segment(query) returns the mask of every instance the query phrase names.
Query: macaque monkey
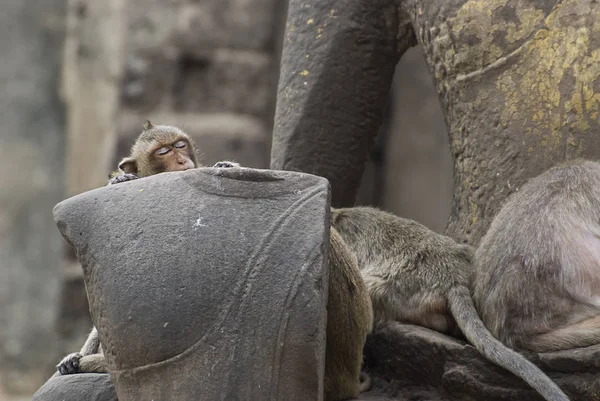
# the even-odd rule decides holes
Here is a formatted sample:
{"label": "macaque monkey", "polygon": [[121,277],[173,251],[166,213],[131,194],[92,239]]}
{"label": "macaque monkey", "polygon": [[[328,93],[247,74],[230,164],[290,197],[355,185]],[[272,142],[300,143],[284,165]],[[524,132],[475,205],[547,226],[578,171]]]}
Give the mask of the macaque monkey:
{"label": "macaque monkey", "polygon": [[[444,333],[456,333],[459,329],[483,356],[526,381],[548,401],[568,401],[569,399],[549,377],[520,354],[506,347],[487,330],[477,313],[470,292],[470,281],[474,272],[472,260],[474,251],[471,247],[457,243],[450,238],[436,233],[418,223],[369,207],[353,207],[355,208],[332,209],[332,225],[355,255],[372,302],[375,322],[394,320],[423,326]],[[531,286],[530,280],[519,279],[526,286]],[[513,292],[517,298],[521,296],[518,292]],[[497,255],[502,255],[500,248]],[[600,173],[597,182],[600,184]]]}
{"label": "macaque monkey", "polygon": [[[143,125],[143,130],[131,149],[130,154],[119,163],[117,171],[111,173],[108,185],[112,185],[123,182],[165,172],[180,171],[203,166],[198,162],[199,158],[194,144],[190,136],[177,127],[164,125],[153,125],[148,119]],[[72,353],[61,360],[56,368],[61,375],[79,373],[104,373],[108,372],[106,363],[102,351],[97,330],[94,326],[80,352]],[[239,167],[238,163],[226,161],[217,162],[214,167]],[[94,357],[87,357],[94,354]]]}
{"label": "macaque monkey", "polygon": [[328,259],[329,263],[329,284],[327,310],[325,373],[324,387],[325,391],[325,401],[333,401],[344,400],[358,397],[359,393],[369,390],[371,386],[371,379],[369,375],[360,371],[363,360],[363,350],[367,335],[371,332],[373,325],[373,310],[366,286],[361,276],[355,257],[336,230],[331,227]]}
{"label": "macaque monkey", "polygon": [[[356,397],[371,387],[371,380],[368,374],[361,372],[364,345],[373,325],[373,313],[370,299],[359,271],[355,257],[335,230],[331,228],[328,252],[329,270],[329,282],[327,314],[325,372],[324,392],[326,401],[339,401]],[[189,136],[176,127],[161,125],[154,126],[147,120],[144,125],[144,130],[131,149],[131,154],[120,162],[117,170],[111,174],[109,184],[111,185],[164,172],[179,171],[200,167],[194,144]],[[61,374],[109,372],[101,349],[98,332],[94,327],[80,352],[67,355],[57,366]],[[213,167],[222,168],[241,167],[238,163],[227,161],[217,162]]]}
{"label": "macaque monkey", "polygon": [[[121,160],[116,171],[111,174],[109,184],[114,184],[165,172],[182,171],[193,168],[202,167],[194,144],[191,137],[177,127],[164,125],[153,125],[148,119],[143,126],[144,130],[131,148],[130,155]],[[238,163],[227,161],[219,161],[212,167],[239,167]]]}
{"label": "macaque monkey", "polygon": [[475,253],[475,260],[478,275],[474,289],[474,301],[484,323],[497,338],[509,347],[537,352],[549,352],[590,346],[600,343],[600,163],[576,159],[554,167],[531,179],[508,199],[492,222]]}

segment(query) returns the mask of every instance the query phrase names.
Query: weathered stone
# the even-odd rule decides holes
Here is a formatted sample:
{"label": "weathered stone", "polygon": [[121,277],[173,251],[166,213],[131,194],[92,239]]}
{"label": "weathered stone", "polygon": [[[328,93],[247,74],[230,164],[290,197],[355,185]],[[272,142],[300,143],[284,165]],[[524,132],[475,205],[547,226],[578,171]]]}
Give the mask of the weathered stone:
{"label": "weathered stone", "polygon": [[32,401],[117,401],[117,395],[111,378],[109,374],[73,374],[75,375],[55,376],[51,377],[34,395]]}
{"label": "weathered stone", "polygon": [[[201,156],[201,162],[207,166],[212,166],[216,162],[222,160],[234,160],[246,167],[259,168],[268,168],[270,142],[266,127],[260,120],[252,116],[223,113],[152,113],[151,121],[157,124],[175,125],[182,128],[193,138]],[[120,119],[119,127],[120,135],[117,151],[114,155],[112,162],[113,170],[117,165],[119,160],[128,155],[131,147],[141,132],[141,126],[146,117],[136,113],[123,113]]]}
{"label": "weathered stone", "polygon": [[175,42],[185,51],[192,52],[200,49],[223,48],[242,49],[264,51],[270,50],[274,41],[273,34],[278,12],[283,2],[276,0],[204,0],[200,2],[188,2],[177,9],[175,24]]}
{"label": "weathered stone", "polygon": [[[154,52],[130,56],[122,96],[125,106],[143,110],[153,110],[165,106],[180,112],[198,111],[205,112],[232,112],[262,116],[270,112],[270,101],[274,94],[272,60],[267,54],[248,51],[223,49],[215,49],[200,55],[178,52],[171,54]],[[139,65],[134,70],[133,65]]]}
{"label": "weathered stone", "polygon": [[309,172],[329,179],[332,187],[332,206],[353,206],[366,161],[379,128],[396,64],[401,54],[417,41],[407,29],[408,21],[406,14],[398,14],[398,5],[388,0],[290,0],[281,64],[270,168]]}
{"label": "weathered stone", "polygon": [[114,122],[119,109],[120,84],[123,71],[124,49],[127,16],[125,12],[126,0],[112,0],[96,2],[85,2],[78,0],[69,0],[67,19],[67,35],[63,63],[63,95],[67,105],[68,140],[67,171],[67,192],[69,196],[81,193],[101,185],[106,181],[104,171],[108,168],[109,157],[113,152],[117,134]]}
{"label": "weathered stone", "polygon": [[168,47],[175,47],[194,51],[199,49],[226,48],[256,50],[260,51],[269,50],[273,43],[273,27],[276,22],[276,15],[281,12],[281,2],[276,0],[204,0],[200,2],[195,0],[129,0],[128,5],[129,27],[129,48],[134,51],[142,49],[158,49]]}
{"label": "weathered stone", "polygon": [[53,347],[49,346],[57,338],[54,331],[62,258],[61,239],[52,220],[51,207],[64,197],[65,137],[64,108],[57,93],[63,49],[66,0],[7,0],[2,2],[0,17],[0,80],[3,90],[0,97],[1,145],[4,151],[0,161],[0,276],[0,394],[21,392],[31,394],[38,388],[52,370],[52,363],[57,356]]}
{"label": "weathered stone", "polygon": [[328,241],[329,185],[325,179],[305,174],[264,170],[203,168],[149,177],[90,191],[59,203],[54,209],[55,219],[61,232],[75,248],[83,267],[93,323],[98,329],[120,401],[145,400],[285,399],[290,400],[322,399],[325,337],[325,317],[327,276],[323,264],[324,242]]}
{"label": "weathered stone", "polygon": [[[539,394],[523,381],[512,374],[483,358],[475,348],[464,342],[422,327],[391,322],[378,327],[367,341],[365,352],[367,369],[378,379],[372,391],[364,395],[384,394],[394,400],[425,399],[435,401],[470,400],[483,401],[543,400]],[[600,344],[588,348],[544,354],[524,353],[527,358],[545,371],[552,380],[574,401],[600,401]]]}

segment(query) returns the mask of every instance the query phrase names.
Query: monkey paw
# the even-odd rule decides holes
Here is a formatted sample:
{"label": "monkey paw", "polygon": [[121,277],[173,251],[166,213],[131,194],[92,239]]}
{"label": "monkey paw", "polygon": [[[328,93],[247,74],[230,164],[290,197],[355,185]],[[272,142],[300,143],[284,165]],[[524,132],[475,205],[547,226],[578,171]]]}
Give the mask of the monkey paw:
{"label": "monkey paw", "polygon": [[72,353],[63,358],[60,363],[56,366],[58,370],[61,375],[74,374],[78,373],[79,366],[79,362],[82,356],[79,352],[75,353]]}
{"label": "monkey paw", "polygon": [[133,174],[127,173],[128,174],[119,175],[115,177],[110,180],[110,184],[112,185],[128,181],[134,180],[139,178],[139,177]]}
{"label": "monkey paw", "polygon": [[220,168],[227,168],[240,167],[240,164],[235,162],[225,161],[219,161],[221,162],[217,162],[213,167]]}

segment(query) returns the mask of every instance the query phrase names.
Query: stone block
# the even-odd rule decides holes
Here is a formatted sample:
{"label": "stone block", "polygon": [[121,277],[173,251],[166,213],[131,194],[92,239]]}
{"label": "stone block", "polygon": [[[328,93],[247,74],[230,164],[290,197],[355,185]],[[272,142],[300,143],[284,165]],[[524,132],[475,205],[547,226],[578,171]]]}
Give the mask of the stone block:
{"label": "stone block", "polygon": [[158,175],[90,191],[60,202],[54,209],[55,220],[62,234],[75,248],[83,268],[92,320],[98,329],[119,400],[260,400],[264,399],[321,400],[323,389],[327,274],[324,251],[328,240],[329,186],[325,179],[307,174],[269,170],[201,168],[187,171]]}
{"label": "stone block", "polygon": [[193,54],[176,51],[172,54],[162,50],[157,50],[132,54],[128,58],[121,96],[125,107],[143,111],[152,111],[166,108],[179,112],[229,112],[254,115],[262,117],[271,113],[274,101],[277,72],[271,57],[265,53],[225,49],[212,49],[201,54]]}
{"label": "stone block", "polygon": [[175,33],[175,40],[178,46],[187,51],[191,51],[216,47],[264,51],[271,50],[275,39],[273,37],[275,24],[280,16],[283,2],[276,0],[204,0],[200,2],[189,2],[179,7],[176,14]]}
{"label": "stone block", "polygon": [[[434,401],[473,400],[478,401],[512,401],[517,400],[544,401],[540,395],[521,379],[482,357],[474,347],[467,343],[423,327],[392,322],[380,325],[368,339],[365,348],[366,367],[375,379],[373,389],[364,395],[364,400],[392,400],[403,401],[419,399]],[[523,353],[527,358],[539,367],[574,401],[600,401],[600,373],[598,369],[600,357],[600,344],[591,347],[543,354]]]}
{"label": "stone block", "polygon": [[55,376],[51,377],[33,396],[32,401],[117,401],[117,395],[113,383],[109,374],[74,374],[76,375]]}

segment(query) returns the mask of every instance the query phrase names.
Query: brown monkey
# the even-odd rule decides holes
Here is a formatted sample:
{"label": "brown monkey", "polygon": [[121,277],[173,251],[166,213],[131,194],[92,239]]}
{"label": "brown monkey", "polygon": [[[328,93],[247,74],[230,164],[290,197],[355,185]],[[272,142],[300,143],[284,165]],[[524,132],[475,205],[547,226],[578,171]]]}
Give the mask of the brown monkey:
{"label": "brown monkey", "polygon": [[[325,377],[325,401],[332,401],[343,400],[357,397],[359,393],[369,390],[371,383],[370,377],[366,374],[361,374],[361,367],[363,359],[363,350],[367,335],[371,332],[373,321],[373,312],[369,296],[364,282],[361,277],[356,259],[336,230],[332,228],[330,232],[329,255],[329,285],[327,311],[326,344]],[[363,378],[362,384],[358,378]]]}
{"label": "brown monkey", "polygon": [[[119,163],[118,170],[111,174],[108,185],[111,185],[164,172],[181,171],[202,166],[198,161],[198,155],[194,144],[190,136],[177,127],[164,125],[153,125],[148,119],[143,125],[144,129],[132,147],[130,154]],[[97,329],[94,327],[90,333],[88,338],[79,352],[69,354],[58,363],[57,369],[60,374],[89,373],[104,373],[108,371],[102,352]],[[226,161],[217,162],[214,167],[239,167],[238,163]],[[95,357],[83,360],[82,358],[91,355]]]}
{"label": "brown monkey", "polygon": [[[363,349],[368,333],[372,330],[373,320],[371,303],[354,256],[349,250],[337,232],[333,228],[330,232],[329,255],[329,283],[327,311],[325,378],[325,401],[336,401],[357,397],[360,392],[366,391],[370,388],[371,380],[369,376],[360,372],[363,356]],[[119,164],[119,170],[111,174],[109,185],[170,171],[178,171],[201,166],[198,162],[194,144],[184,132],[175,127],[160,125],[155,126],[146,120],[144,130],[132,148],[130,156],[123,159]],[[98,373],[107,372],[107,365],[101,352],[98,331],[94,328],[81,351],[67,356],[58,364],[58,369],[61,374],[80,373]],[[214,167],[241,167],[238,163],[224,161],[216,163]],[[85,362],[93,371],[86,370]]]}
{"label": "brown monkey", "polygon": [[[129,156],[124,158],[118,165],[118,170],[111,174],[109,184],[114,184],[138,178],[145,177],[165,172],[182,171],[193,168],[202,167],[192,138],[179,128],[166,125],[153,125],[148,119],[143,126],[144,130],[133,145]],[[238,163],[226,161],[215,163],[214,167],[239,167]]]}
{"label": "brown monkey", "polygon": [[600,163],[576,159],[552,168],[529,181],[509,198],[494,219],[475,254],[478,275],[474,289],[474,300],[484,322],[493,334],[509,347],[545,352],[584,347],[600,343]]}
{"label": "brown monkey", "polygon": [[375,321],[394,320],[420,325],[442,332],[453,333],[458,328],[483,356],[525,380],[548,401],[568,401],[568,398],[548,376],[521,355],[503,345],[487,330],[477,313],[469,289],[474,268],[472,263],[473,249],[466,245],[458,244],[450,238],[433,232],[420,224],[368,206],[342,209],[332,209],[332,224],[355,255],[372,302]]}

